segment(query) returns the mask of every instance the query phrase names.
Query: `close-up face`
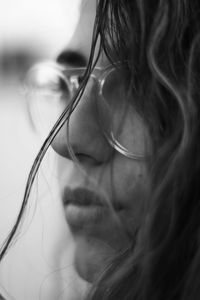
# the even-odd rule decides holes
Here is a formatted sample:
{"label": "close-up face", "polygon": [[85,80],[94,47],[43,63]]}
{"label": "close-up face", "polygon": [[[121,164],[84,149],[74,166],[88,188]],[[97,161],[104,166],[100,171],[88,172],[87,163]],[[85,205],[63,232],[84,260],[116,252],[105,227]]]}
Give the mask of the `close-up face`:
{"label": "close-up face", "polygon": [[[125,90],[124,68],[116,62],[116,66],[111,66],[105,54],[102,50],[94,70],[89,79],[79,103],[70,116],[69,125],[65,124],[57,135],[52,144],[53,149],[57,152],[58,167],[57,171],[66,220],[72,233],[75,245],[74,264],[80,276],[92,282],[114,256],[134,245],[136,241],[136,235],[142,222],[145,205],[148,198],[150,186],[149,169],[148,163],[152,148],[151,140],[147,125],[144,120],[134,108],[134,97]],[[75,86],[74,80],[80,81],[82,68],[86,66],[89,58],[92,38],[92,32],[95,14],[95,1],[86,1],[83,5],[80,20],[72,40],[64,50],[58,55],[57,62],[65,68],[64,73]],[[72,150],[78,162],[71,155]],[[71,151],[68,147],[68,143],[70,144]],[[61,102],[65,102],[64,96]]]}
{"label": "close-up face", "polygon": [[[2,131],[1,160],[0,259],[0,299],[35,300],[131,299],[174,299],[178,300],[199,299],[199,238],[199,149],[199,84],[200,70],[198,60],[199,56],[200,6],[197,1],[153,1],[153,4],[147,1],[83,0],[53,0],[43,0],[40,5],[34,0],[35,14],[28,0],[26,7],[24,0],[17,0],[16,12],[7,23],[22,24],[18,29],[21,35],[25,28],[32,27],[32,19],[40,33],[43,26],[46,30],[44,36],[49,35],[47,41],[28,33],[29,38],[20,43],[15,33],[15,44],[12,37],[0,56],[2,84],[0,118]],[[41,10],[41,22],[36,18]]]}

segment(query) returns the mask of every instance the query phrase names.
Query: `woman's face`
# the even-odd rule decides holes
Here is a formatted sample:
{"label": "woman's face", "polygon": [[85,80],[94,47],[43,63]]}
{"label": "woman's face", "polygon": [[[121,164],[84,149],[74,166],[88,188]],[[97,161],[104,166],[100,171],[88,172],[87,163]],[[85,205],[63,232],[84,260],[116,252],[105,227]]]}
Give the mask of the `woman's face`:
{"label": "woman's face", "polygon": [[[60,180],[61,193],[66,220],[74,238],[75,249],[74,258],[74,265],[80,276],[91,282],[106,265],[112,257],[135,243],[135,235],[141,223],[145,202],[148,198],[150,181],[149,179],[147,161],[130,159],[112,148],[105,137],[98,120],[95,97],[99,97],[92,85],[92,81],[89,81],[80,102],[72,114],[69,123],[69,142],[80,164],[76,164],[71,158],[67,146],[67,126],[63,127],[52,144],[53,148],[58,154],[58,173]],[[88,61],[90,51],[95,8],[95,1],[88,1],[83,8],[82,14],[76,31],[70,43],[58,58],[58,61],[67,67],[74,67],[86,65]],[[131,106],[125,116],[123,125],[126,133],[124,137],[134,152],[149,153],[151,146],[151,142],[147,126],[141,116]],[[109,63],[105,56],[102,52],[97,63],[97,67],[105,68]],[[119,110],[123,110],[124,108],[119,105]]]}

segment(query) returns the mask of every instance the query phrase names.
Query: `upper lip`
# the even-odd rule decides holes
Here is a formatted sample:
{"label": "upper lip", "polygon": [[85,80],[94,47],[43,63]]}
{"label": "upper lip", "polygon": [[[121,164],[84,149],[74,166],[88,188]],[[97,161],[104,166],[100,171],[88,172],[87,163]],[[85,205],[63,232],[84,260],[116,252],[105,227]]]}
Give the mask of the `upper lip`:
{"label": "upper lip", "polygon": [[108,206],[108,203],[103,195],[94,191],[84,187],[74,188],[72,189],[67,187],[67,188],[64,189],[62,200],[63,198],[63,204],[65,205],[74,204],[72,205],[85,206]]}

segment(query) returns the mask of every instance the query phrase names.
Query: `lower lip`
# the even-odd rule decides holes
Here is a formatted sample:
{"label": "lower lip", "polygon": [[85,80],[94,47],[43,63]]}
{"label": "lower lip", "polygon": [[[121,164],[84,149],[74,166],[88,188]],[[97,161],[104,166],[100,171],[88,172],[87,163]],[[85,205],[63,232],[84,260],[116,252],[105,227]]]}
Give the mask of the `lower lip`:
{"label": "lower lip", "polygon": [[108,212],[108,208],[104,207],[105,206],[91,205],[79,205],[69,204],[65,206],[65,214],[68,224],[72,227],[78,229],[80,229],[86,226],[88,226],[100,223],[104,219]]}

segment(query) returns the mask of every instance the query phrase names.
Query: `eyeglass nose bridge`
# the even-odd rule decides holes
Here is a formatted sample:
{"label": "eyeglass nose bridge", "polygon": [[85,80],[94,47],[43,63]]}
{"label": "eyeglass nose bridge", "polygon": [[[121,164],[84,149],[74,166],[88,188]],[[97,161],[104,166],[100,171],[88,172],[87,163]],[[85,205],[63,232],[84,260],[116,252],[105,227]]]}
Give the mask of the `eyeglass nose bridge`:
{"label": "eyeglass nose bridge", "polygon": [[[89,77],[88,82],[91,77],[94,79],[95,79],[96,83],[98,83],[98,94],[100,97],[104,97],[103,92],[103,87],[107,77],[108,76],[115,70],[115,67],[113,65],[109,65],[104,68],[105,67],[95,67]],[[118,65],[117,63],[116,65]]]}
{"label": "eyeglass nose bridge", "polygon": [[[96,84],[97,84],[98,94],[99,95],[103,94],[101,92],[107,73],[103,70],[99,68],[95,68],[91,74],[90,75],[86,83],[85,88],[86,88],[90,81],[90,79],[93,79]],[[72,94],[76,94],[74,93],[79,89],[80,85],[79,78],[80,75],[71,75],[69,79],[70,86],[70,90]],[[100,71],[101,73],[97,75],[97,74],[93,73],[96,71]],[[104,71],[103,73],[101,72]]]}

